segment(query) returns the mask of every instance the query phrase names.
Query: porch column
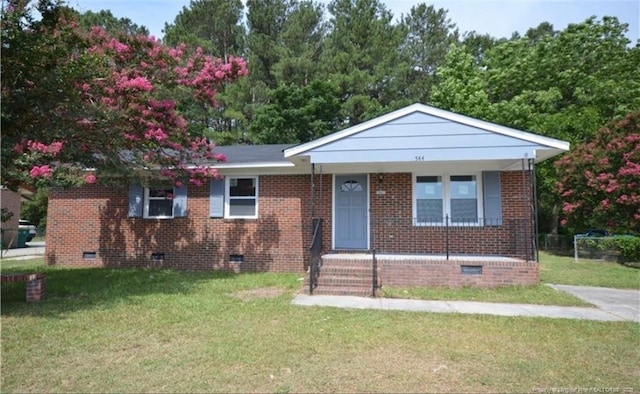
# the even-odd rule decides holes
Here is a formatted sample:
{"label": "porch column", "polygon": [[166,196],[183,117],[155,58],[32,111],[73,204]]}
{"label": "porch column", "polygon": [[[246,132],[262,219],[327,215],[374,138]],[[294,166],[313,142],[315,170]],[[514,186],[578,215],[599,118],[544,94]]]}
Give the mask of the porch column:
{"label": "porch column", "polygon": [[313,162],[311,165],[311,215],[312,221],[315,217],[315,165]]}
{"label": "porch column", "polygon": [[529,171],[531,175],[531,194],[533,201],[532,209],[533,227],[534,236],[533,241],[535,260],[539,263],[538,237],[539,237],[538,220],[537,213],[538,215],[537,196],[537,182],[535,170],[535,159],[529,159]]}
{"label": "porch column", "polygon": [[[531,260],[535,259],[535,250],[534,252],[535,243],[533,239],[535,223],[534,214],[534,204],[532,200],[531,189],[527,190],[526,173],[527,175],[527,171],[532,178],[534,175],[531,171],[531,160],[525,152],[525,157],[521,160],[522,170],[522,195],[523,213],[528,214],[528,219],[526,215],[524,219],[524,252],[527,260]],[[530,179],[529,187],[534,187],[532,182]]]}

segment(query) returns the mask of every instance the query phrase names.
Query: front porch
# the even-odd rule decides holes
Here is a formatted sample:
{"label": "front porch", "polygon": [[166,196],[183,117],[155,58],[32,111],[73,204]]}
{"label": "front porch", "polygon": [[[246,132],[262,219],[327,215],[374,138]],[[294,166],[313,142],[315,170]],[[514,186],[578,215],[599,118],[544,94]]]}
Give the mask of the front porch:
{"label": "front porch", "polygon": [[[312,208],[329,219],[314,218],[307,290],[312,294],[374,296],[382,286],[405,287],[495,287],[516,285],[524,286],[537,284],[539,279],[537,256],[533,184],[532,169],[498,173],[495,184],[499,205],[494,211],[500,216],[488,216],[489,194],[487,177],[477,177],[485,182],[470,183],[469,188],[484,196],[473,200],[472,215],[454,218],[447,214],[443,216],[413,216],[415,203],[412,190],[412,175],[408,173],[386,173],[383,177],[373,174],[340,176],[336,175],[318,176],[316,184],[321,191],[317,199],[312,191]],[[346,195],[353,201],[365,201],[363,209],[357,204],[353,211],[345,210],[337,202]],[[356,241],[357,247],[345,247],[339,230],[343,227],[353,231],[341,233],[355,234],[348,241]],[[352,198],[356,193],[361,195],[358,199]],[[477,213],[485,213],[484,217],[477,217]]]}
{"label": "front porch", "polygon": [[419,104],[415,104],[361,124],[285,150],[285,157],[301,168],[306,165],[311,175],[311,216],[314,229],[310,260],[309,291],[345,294],[369,288],[372,295],[381,286],[495,287],[509,285],[532,285],[538,283],[535,164],[568,150],[568,143],[490,123]]}
{"label": "front porch", "polygon": [[309,277],[305,282],[307,291],[312,294],[364,296],[376,296],[378,290],[384,286],[399,287],[464,287],[468,286],[492,288],[503,286],[521,286],[536,285],[539,280],[539,264],[535,261],[529,261],[521,259],[501,256],[445,255],[397,254],[378,254],[372,250],[367,252],[359,251],[348,251],[334,252],[322,255],[317,266],[311,268]]}

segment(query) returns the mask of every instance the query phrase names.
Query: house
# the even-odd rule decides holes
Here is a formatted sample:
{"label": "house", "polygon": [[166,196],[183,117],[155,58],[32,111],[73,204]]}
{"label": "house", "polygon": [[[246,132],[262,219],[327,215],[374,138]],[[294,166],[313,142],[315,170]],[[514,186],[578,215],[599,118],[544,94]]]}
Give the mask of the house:
{"label": "house", "polygon": [[569,143],[525,132],[419,104],[414,104],[361,124],[300,145],[218,146],[218,151],[228,156],[227,162],[213,164],[224,177],[199,187],[191,184],[177,189],[168,184],[164,191],[125,184],[120,190],[90,185],[74,189],[51,189],[47,221],[47,264],[68,266],[163,267],[190,270],[209,270],[295,272],[312,271],[311,289],[324,282],[328,288],[350,280],[334,276],[342,270],[366,278],[367,285],[494,286],[513,284],[527,285],[539,282],[536,243],[535,164],[569,150]]}
{"label": "house", "polygon": [[1,222],[1,234],[0,239],[3,249],[19,247],[20,243],[18,239],[19,223],[22,202],[29,201],[35,190],[25,185],[20,185],[15,192],[3,186],[0,189],[0,203],[4,220]]}
{"label": "house", "polygon": [[2,232],[1,239],[3,249],[13,247],[17,244],[19,220],[20,215],[21,199],[20,193],[8,189],[4,187],[0,187],[0,199],[3,216],[3,220],[5,215],[7,220],[1,223]]}

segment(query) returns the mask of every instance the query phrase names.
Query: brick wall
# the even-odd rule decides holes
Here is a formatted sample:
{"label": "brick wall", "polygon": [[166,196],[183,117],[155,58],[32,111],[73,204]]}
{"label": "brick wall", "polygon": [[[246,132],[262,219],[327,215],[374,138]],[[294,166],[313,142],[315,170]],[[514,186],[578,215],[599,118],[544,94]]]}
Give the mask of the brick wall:
{"label": "brick wall", "polygon": [[[198,188],[190,184],[188,192],[188,216],[184,218],[164,219],[128,218],[128,188],[118,190],[92,186],[70,189],[51,189],[49,199],[46,260],[48,265],[127,267],[162,267],[195,270],[302,272],[307,268],[311,233],[310,175],[275,176],[259,176],[259,219],[235,219],[209,218],[209,184]],[[372,247],[381,252],[443,254],[446,249],[446,233],[443,227],[416,227],[412,225],[412,178],[410,173],[385,174],[382,184],[372,175],[370,186]],[[493,227],[486,226],[448,229],[450,254],[477,254],[523,257],[522,230],[512,221],[528,217],[523,213],[524,201],[522,171],[501,173],[504,225]],[[316,175],[316,197],[315,216],[324,218],[323,238],[324,252],[332,248],[332,175]],[[230,255],[243,255],[244,263],[231,262]],[[164,260],[152,260],[153,254],[164,254]],[[528,188],[530,183],[526,178],[524,184]]]}
{"label": "brick wall", "polygon": [[448,248],[450,254],[500,255],[526,259],[532,256],[531,240],[533,236],[533,226],[530,219],[531,195],[529,175],[525,174],[524,184],[522,171],[501,172],[502,211],[503,215],[502,225],[476,226],[413,226],[412,174],[408,173],[385,174],[382,183],[372,178],[370,190],[371,218],[371,246],[381,253],[406,253],[445,254]]}
{"label": "brick wall", "polygon": [[[467,286],[480,287],[495,287],[516,285],[521,286],[535,285],[539,283],[539,266],[537,262],[518,260],[491,259],[463,260],[453,258],[449,260],[441,259],[426,259],[416,258],[390,259],[380,256],[377,261],[380,268],[380,278],[383,286],[406,287],[430,286],[435,287],[463,287]],[[480,267],[481,273],[466,274],[462,272],[462,266]]]}
{"label": "brick wall", "polygon": [[[199,187],[188,185],[188,216],[183,218],[161,219],[128,218],[128,188],[120,190],[91,186],[72,189],[52,189],[50,193],[47,223],[47,245],[46,260],[48,265],[127,267],[160,267],[195,270],[209,270],[299,272],[304,270],[307,259],[311,228],[310,221],[309,176],[259,176],[259,220],[209,218],[209,184]],[[243,255],[244,263],[231,262],[229,255]],[[164,261],[152,259],[152,255],[164,253]]]}
{"label": "brick wall", "polygon": [[35,273],[31,274],[6,274],[0,275],[0,283],[26,282],[26,302],[37,302],[44,299],[46,292],[45,277],[43,273]]}

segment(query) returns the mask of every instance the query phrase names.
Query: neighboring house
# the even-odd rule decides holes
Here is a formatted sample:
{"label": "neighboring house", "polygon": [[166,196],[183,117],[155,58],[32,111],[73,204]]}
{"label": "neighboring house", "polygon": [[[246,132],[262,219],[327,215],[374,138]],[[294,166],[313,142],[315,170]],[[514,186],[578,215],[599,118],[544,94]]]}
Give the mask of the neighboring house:
{"label": "neighboring house", "polygon": [[91,185],[73,189],[51,189],[47,221],[47,264],[70,266],[159,267],[198,270],[305,272],[311,263],[312,223],[321,223],[321,244],[314,244],[324,255],[324,265],[358,265],[364,261],[370,267],[375,251],[376,283],[404,286],[411,285],[459,286],[464,285],[495,286],[509,284],[534,284],[539,280],[535,245],[536,227],[534,165],[570,149],[567,142],[520,131],[419,104],[415,104],[364,123],[300,145],[218,146],[217,151],[227,155],[227,162],[212,165],[225,177],[201,186],[171,187],[160,190],[125,184],[120,191]]}
{"label": "neighboring house", "polygon": [[15,247],[17,244],[21,202],[21,194],[3,187],[0,190],[0,194],[1,208],[6,212],[12,216],[6,221],[1,223],[2,233],[2,247],[6,249],[7,248]]}
{"label": "neighboring house", "polygon": [[6,212],[11,214],[11,217],[6,221],[1,223],[2,233],[1,240],[3,249],[18,247],[18,237],[19,221],[21,213],[21,203],[24,201],[28,201],[35,192],[35,190],[25,185],[21,185],[16,192],[4,187],[0,187],[0,204],[2,209]]}

